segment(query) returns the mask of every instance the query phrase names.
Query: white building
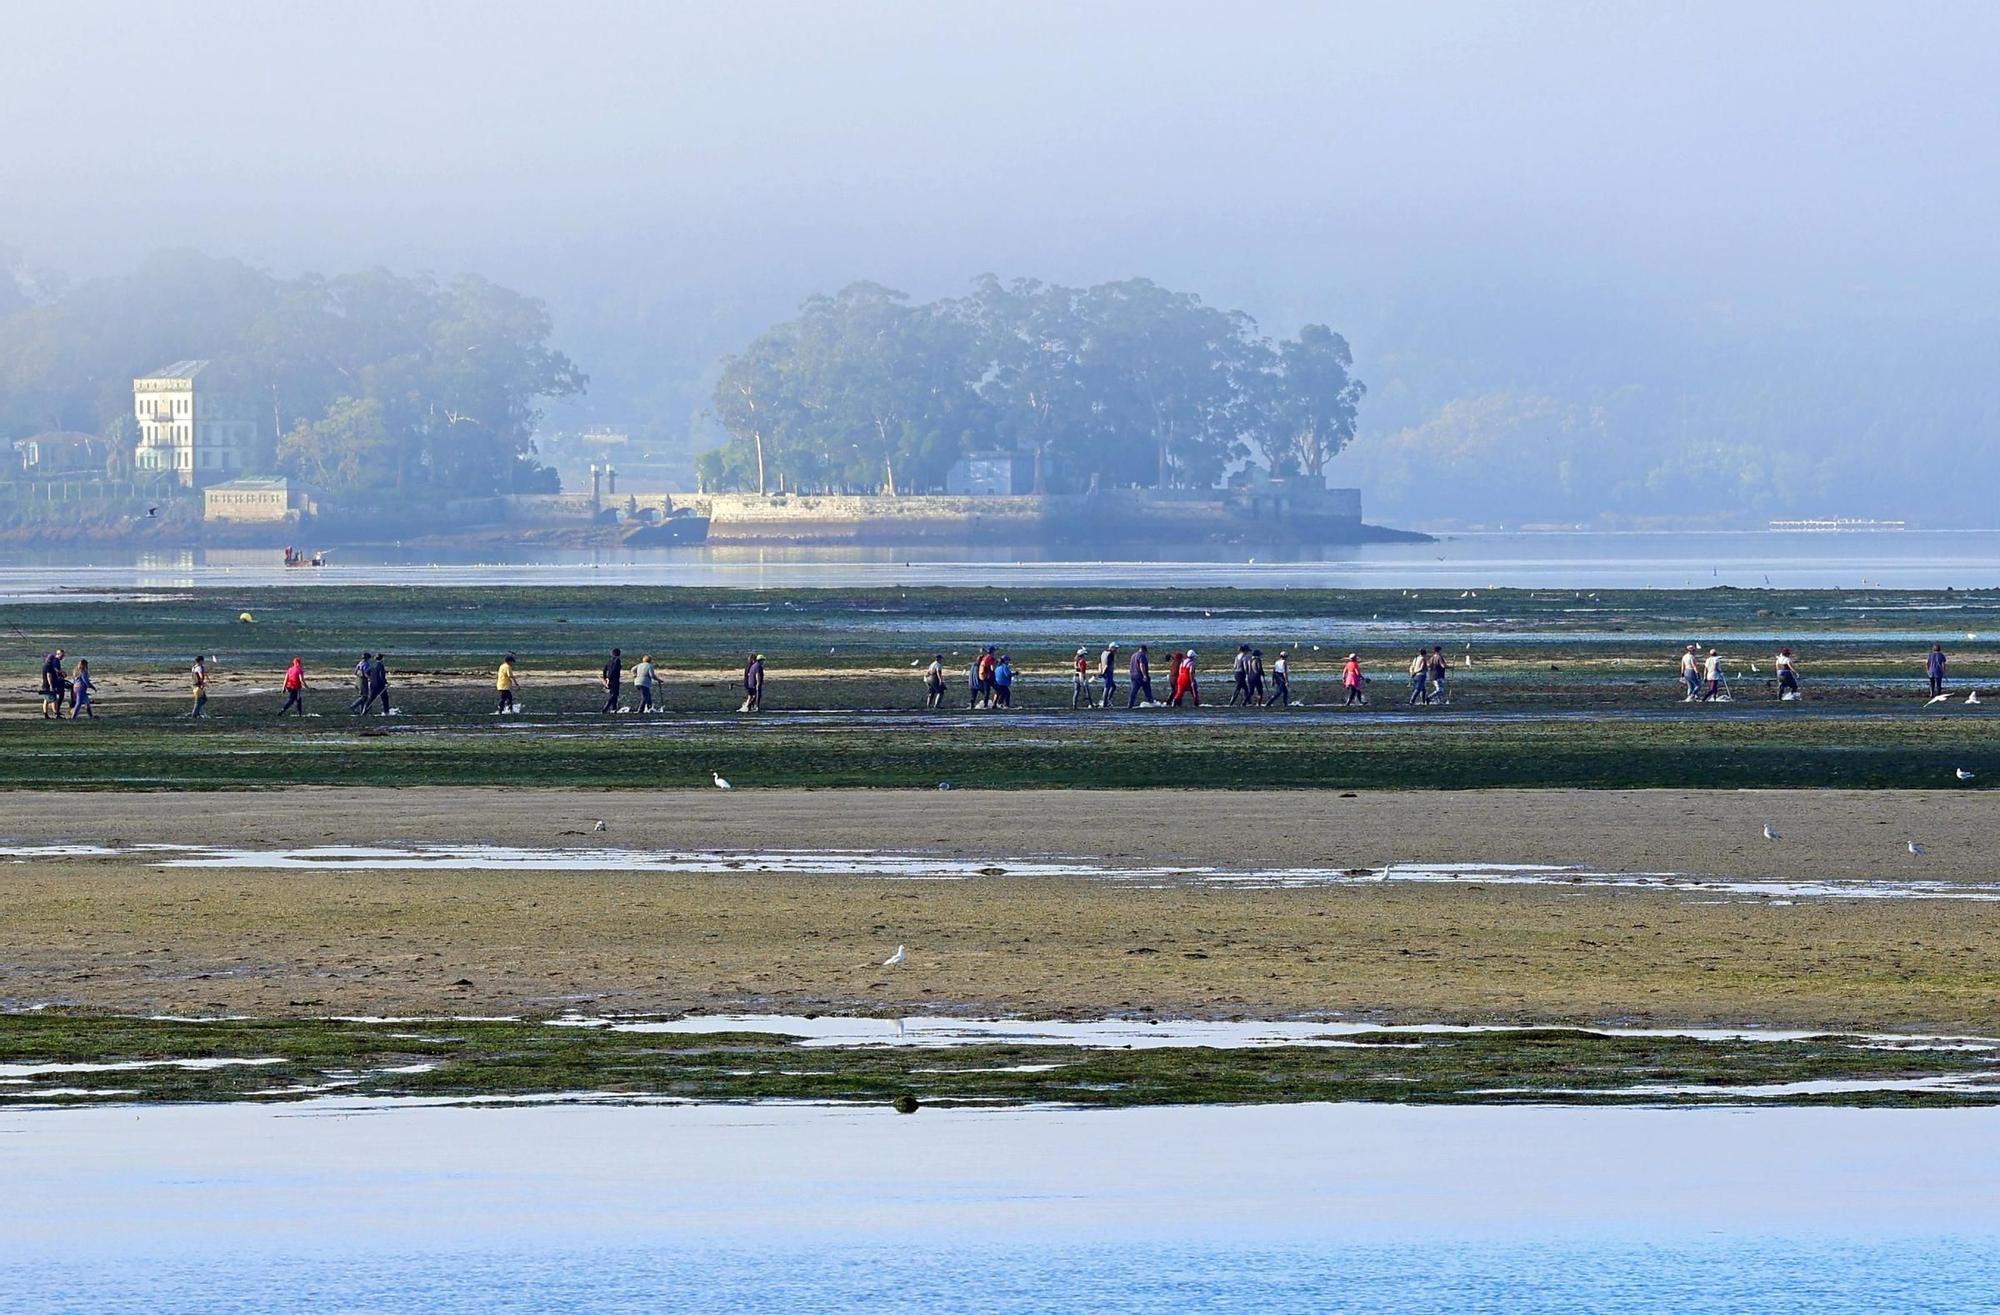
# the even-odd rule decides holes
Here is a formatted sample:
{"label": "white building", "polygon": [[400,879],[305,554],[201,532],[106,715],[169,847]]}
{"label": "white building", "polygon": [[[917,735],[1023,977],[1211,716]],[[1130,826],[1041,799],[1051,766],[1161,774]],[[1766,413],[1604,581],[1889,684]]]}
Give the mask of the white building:
{"label": "white building", "polygon": [[133,381],[135,413],[140,433],[134,462],[138,473],[172,472],[180,485],[194,487],[238,476],[261,465],[258,425],[250,405],[202,383],[201,377],[210,364],[199,359],[178,362]]}

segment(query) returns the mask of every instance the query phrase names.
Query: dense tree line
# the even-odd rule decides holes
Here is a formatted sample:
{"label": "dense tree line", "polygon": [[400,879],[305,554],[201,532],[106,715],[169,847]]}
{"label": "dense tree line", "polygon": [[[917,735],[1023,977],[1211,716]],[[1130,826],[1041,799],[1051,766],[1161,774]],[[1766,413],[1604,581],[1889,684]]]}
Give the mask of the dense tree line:
{"label": "dense tree line", "polygon": [[1352,439],[1363,385],[1352,377],[1348,343],[1323,325],[1307,325],[1296,338],[1273,344],[1250,318],[1141,279],[1078,288],[986,276],[967,297],[914,305],[902,294],[869,282],[807,300],[797,318],[772,327],[724,364],[714,392],[714,412],[730,440],[701,457],[698,468],[708,488],[918,491],[940,488],[952,463],[969,451],[997,448],[1036,454],[1048,492],[1129,486],[1209,487],[1253,461],[1276,473],[1317,474]]}
{"label": "dense tree line", "polygon": [[104,434],[127,459],[137,436],[132,414],[132,378],[186,358],[213,362],[201,386],[229,392],[254,407],[277,467],[334,493],[463,495],[554,487],[554,473],[533,460],[539,401],[579,393],[586,378],[566,356],[550,347],[551,321],[541,302],[471,275],[447,281],[375,270],[333,277],[280,278],[233,260],[175,251],[153,257],[132,273],[37,291],[15,270],[0,285],[0,429],[10,438],[52,429]]}

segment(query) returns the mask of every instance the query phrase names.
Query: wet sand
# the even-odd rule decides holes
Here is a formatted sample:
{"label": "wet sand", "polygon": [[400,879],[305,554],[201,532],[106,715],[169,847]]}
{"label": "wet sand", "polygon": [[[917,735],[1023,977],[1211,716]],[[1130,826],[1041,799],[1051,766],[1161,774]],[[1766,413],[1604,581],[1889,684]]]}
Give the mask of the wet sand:
{"label": "wet sand", "polygon": [[[1576,887],[1350,885],[1283,890],[1132,886],[1077,878],[996,876],[944,883],[742,873],[165,870],[149,855],[0,862],[0,1004],[127,1012],[291,1014],[524,1013],[721,1009],[1197,1016],[1328,1014],[1399,1021],[1587,1021],[2000,1031],[2000,904],[1937,900],[1775,900]],[[1383,793],[732,791],[621,793],[432,788],[404,790],[297,789],[255,794],[0,795],[0,843],[278,845],[486,843],[536,848],[916,850],[966,860],[1065,855],[1118,864],[1360,868],[1412,862],[1529,863],[1785,882],[1826,878],[1991,881],[1998,803],[1986,792],[1515,792]],[[876,966],[900,942],[910,958],[896,970]]]}

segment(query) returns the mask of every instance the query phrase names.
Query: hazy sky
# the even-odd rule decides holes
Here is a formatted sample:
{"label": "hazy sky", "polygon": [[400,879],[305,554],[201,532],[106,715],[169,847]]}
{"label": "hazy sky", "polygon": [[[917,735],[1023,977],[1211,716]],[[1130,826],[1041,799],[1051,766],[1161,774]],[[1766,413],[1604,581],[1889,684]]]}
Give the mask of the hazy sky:
{"label": "hazy sky", "polygon": [[2000,426],[1988,375],[1999,349],[2000,3],[1063,3],[339,3],[0,3],[0,241],[76,276],[128,268],[150,249],[185,244],[274,268],[476,270],[549,300],[563,344],[594,376],[577,418],[700,427],[705,371],[809,293],[868,277],[925,297],[958,293],[981,271],[1083,283],[1143,274],[1255,315],[1274,334],[1320,319],[1349,334],[1370,392],[1364,434],[1420,424],[1451,400],[1512,389],[1615,410],[1605,441],[1642,457],[1674,416],[1673,434],[1810,457],[1836,446],[1858,456],[1798,496],[1818,505],[1983,508],[1985,497],[1920,477],[1886,488],[1868,462],[1877,444],[1907,440],[1918,409],[1927,452],[1945,453]]}
{"label": "hazy sky", "polygon": [[0,60],[0,233],[39,262],[90,273],[166,244],[191,244],[273,265],[478,267],[529,286],[638,272],[692,285],[747,276],[773,285],[870,275],[920,291],[951,290],[985,268],[1085,281],[1143,271],[1275,314],[1328,293],[1524,276],[1627,286],[1642,297],[1783,311],[1862,296],[1905,308],[1978,307],[1995,291],[1992,221],[2000,151],[2000,4],[1749,4],[730,4],[10,4]]}

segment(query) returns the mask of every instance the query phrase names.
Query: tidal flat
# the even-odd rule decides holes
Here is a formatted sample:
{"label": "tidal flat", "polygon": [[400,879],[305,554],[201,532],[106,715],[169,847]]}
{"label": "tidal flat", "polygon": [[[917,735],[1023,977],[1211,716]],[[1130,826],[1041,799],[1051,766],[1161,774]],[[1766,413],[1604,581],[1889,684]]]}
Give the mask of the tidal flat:
{"label": "tidal flat", "polygon": [[[1951,789],[2000,778],[2000,591],[1122,590],[953,589],[778,591],[618,588],[459,589],[310,587],[162,592],[14,604],[3,610],[24,684],[49,649],[89,657],[99,686],[96,723],[43,722],[31,693],[0,718],[0,787],[230,790],[313,784],[583,785],[631,790],[706,783],[714,771],[759,786],[1317,789],[1837,787]],[[1123,661],[1112,711],[1071,708],[1070,660],[1112,642],[1151,645],[1161,698],[1168,654],[1193,645],[1203,654],[1203,707],[1127,709]],[[1296,707],[1228,708],[1228,660],[1238,642],[1290,653]],[[606,714],[596,673],[616,645],[628,664],[650,654],[662,676],[660,716]],[[1012,712],[966,711],[964,668],[988,642],[1012,653],[1019,673]],[[1687,641],[1724,649],[1733,700],[1682,703],[1673,664]],[[1443,646],[1453,665],[1450,705],[1409,707],[1404,667],[1417,644]],[[363,650],[388,653],[394,717],[353,717],[348,669]],[[1933,706],[1921,691],[1921,654],[1939,640],[1953,652],[1952,701]],[[278,720],[279,675],[294,653],[307,660],[309,716]],[[761,651],[770,675],[764,714],[738,715],[740,663]],[[492,669],[504,652],[517,654],[522,715],[495,716]],[[196,652],[212,657],[208,718],[186,721],[185,669]],[[1778,702],[1769,658],[1781,644],[1796,647],[1806,698]],[[1371,678],[1365,707],[1340,707],[1339,665],[1358,651]],[[941,710],[926,713],[919,669],[942,654],[948,691]],[[1996,683],[1994,699],[1968,704],[1983,679]]]}
{"label": "tidal flat", "polygon": [[[209,1016],[676,1014],[689,1011],[1054,1018],[1316,1018],[1395,1023],[1760,1027],[1840,1032],[2000,1035],[2000,923],[1990,843],[1999,807],[1989,791],[1079,791],[791,790],[740,784],[733,791],[291,787],[245,792],[0,792],[0,1003],[10,1010]],[[1423,869],[1425,880],[1390,879],[1396,866]]]}

